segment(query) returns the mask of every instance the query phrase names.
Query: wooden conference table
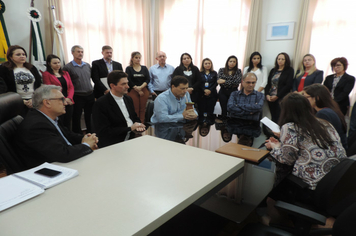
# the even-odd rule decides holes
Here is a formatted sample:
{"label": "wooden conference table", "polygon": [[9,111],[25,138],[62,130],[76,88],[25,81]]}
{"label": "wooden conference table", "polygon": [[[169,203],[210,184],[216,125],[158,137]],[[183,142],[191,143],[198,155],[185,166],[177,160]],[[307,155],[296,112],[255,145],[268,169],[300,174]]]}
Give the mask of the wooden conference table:
{"label": "wooden conference table", "polygon": [[41,195],[15,206],[0,213],[0,234],[8,236],[29,235],[37,236],[48,235],[54,236],[71,235],[147,235],[194,202],[203,201],[211,193],[217,192],[220,185],[226,184],[242,172],[245,162],[241,159],[161,139],[146,135],[138,138],[95,151],[91,154],[72,162],[59,165],[79,170],[79,176],[52,188],[48,189]]}

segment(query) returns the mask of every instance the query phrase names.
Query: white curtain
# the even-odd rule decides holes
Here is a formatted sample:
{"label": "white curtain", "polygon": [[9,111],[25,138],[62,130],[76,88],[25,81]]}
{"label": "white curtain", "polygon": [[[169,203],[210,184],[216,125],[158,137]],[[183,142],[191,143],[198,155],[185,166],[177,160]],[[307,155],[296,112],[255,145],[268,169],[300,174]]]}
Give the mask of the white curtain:
{"label": "white curtain", "polygon": [[214,69],[217,70],[225,65],[226,59],[231,55],[237,55],[240,69],[243,63],[249,18],[251,0],[198,0],[194,1],[188,0],[166,0],[164,1],[155,1],[159,4],[156,8],[157,14],[161,17],[156,27],[157,33],[156,41],[158,46],[157,50],[161,50],[167,52],[167,62],[174,66],[178,66],[180,62],[180,57],[182,53],[187,52],[192,56],[194,64],[200,68],[200,64],[203,58],[208,57],[213,61]]}
{"label": "white curtain", "polygon": [[102,58],[101,49],[102,45],[110,45],[113,49],[113,60],[119,61],[123,66],[123,70],[129,64],[131,52],[138,51],[142,54],[141,64],[145,65],[148,61],[148,54],[149,50],[146,43],[149,38],[149,27],[144,18],[150,10],[150,5],[143,0],[106,0],[102,1],[88,0],[60,0],[61,8],[61,20],[65,25],[64,42],[66,45],[67,61],[72,61],[72,56],[70,50],[73,45],[81,45],[84,49],[84,61],[90,63],[94,60]]}
{"label": "white curtain", "polygon": [[[313,19],[313,25],[310,46],[310,51],[316,58],[318,68],[324,71],[324,76],[332,74],[332,71],[330,65],[331,60],[337,57],[343,57],[348,58],[349,66],[346,72],[351,75],[356,76],[356,55],[353,49],[353,45],[355,44],[356,40],[355,28],[356,24],[356,16],[355,12],[356,6],[356,2],[347,0],[318,0],[317,3]],[[350,94],[350,100],[352,106],[355,101],[355,88]]]}

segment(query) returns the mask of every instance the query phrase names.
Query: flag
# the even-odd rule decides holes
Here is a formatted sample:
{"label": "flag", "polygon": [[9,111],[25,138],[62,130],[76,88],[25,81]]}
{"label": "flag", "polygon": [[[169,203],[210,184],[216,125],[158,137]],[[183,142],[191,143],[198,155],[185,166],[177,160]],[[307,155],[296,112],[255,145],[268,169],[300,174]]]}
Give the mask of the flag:
{"label": "flag", "polygon": [[3,14],[5,11],[5,6],[4,2],[0,0],[0,63],[1,63],[7,60],[6,58],[6,54],[9,46],[10,46],[10,41],[8,36],[6,27],[4,19]]}
{"label": "flag", "polygon": [[31,21],[31,30],[32,40],[31,45],[32,51],[31,60],[32,64],[36,66],[38,70],[44,71],[46,70],[45,63],[46,63],[45,58],[45,53],[44,49],[43,44],[39,22],[42,19],[41,14],[38,9],[34,8],[35,7],[30,7],[28,10],[28,16]]}
{"label": "flag", "polygon": [[51,7],[52,10],[54,31],[53,38],[53,54],[58,56],[61,60],[61,66],[63,67],[65,64],[65,58],[62,40],[61,35],[63,34],[64,30],[64,25],[61,21],[57,20],[56,21],[55,7],[53,4]]}

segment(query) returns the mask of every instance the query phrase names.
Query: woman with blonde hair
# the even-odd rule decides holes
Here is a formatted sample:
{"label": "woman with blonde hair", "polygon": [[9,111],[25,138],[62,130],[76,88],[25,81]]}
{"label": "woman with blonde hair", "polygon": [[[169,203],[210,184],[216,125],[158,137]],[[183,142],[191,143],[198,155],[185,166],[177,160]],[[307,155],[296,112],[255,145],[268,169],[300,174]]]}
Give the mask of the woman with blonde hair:
{"label": "woman with blonde hair", "polygon": [[311,85],[312,84],[317,83],[321,84],[323,80],[323,71],[317,69],[315,63],[316,62],[315,57],[311,54],[306,54],[303,58],[299,69],[296,73],[294,80],[293,87],[293,91],[296,91],[301,92],[305,86]]}

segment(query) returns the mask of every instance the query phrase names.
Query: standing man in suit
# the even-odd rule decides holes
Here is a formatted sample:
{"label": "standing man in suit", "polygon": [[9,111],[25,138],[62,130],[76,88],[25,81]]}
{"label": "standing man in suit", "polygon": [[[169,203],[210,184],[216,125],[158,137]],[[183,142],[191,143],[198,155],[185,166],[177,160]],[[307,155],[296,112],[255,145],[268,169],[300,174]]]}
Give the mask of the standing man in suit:
{"label": "standing man in suit", "polygon": [[92,109],[95,99],[93,92],[93,87],[91,83],[91,69],[90,65],[82,60],[83,59],[84,51],[82,47],[78,45],[74,45],[71,50],[73,56],[73,60],[64,66],[63,70],[68,72],[72,80],[74,88],[74,92],[73,101],[74,99],[72,122],[72,131],[78,133],[82,133],[81,122],[81,117],[84,109],[84,115],[87,133],[91,133],[91,117]]}
{"label": "standing man in suit", "polygon": [[95,84],[94,89],[94,94],[95,98],[98,98],[108,93],[110,88],[108,88],[102,83],[101,78],[106,78],[111,71],[116,70],[121,70],[122,72],[122,65],[118,62],[112,60],[112,54],[113,50],[111,46],[106,45],[102,47],[102,52],[103,58],[92,62],[92,66],[91,77]]}
{"label": "standing man in suit", "polygon": [[85,136],[74,133],[63,127],[58,122],[58,116],[62,115],[66,112],[65,107],[67,103],[61,91],[61,87],[53,85],[43,85],[35,90],[32,99],[34,108],[29,111],[17,130],[15,142],[17,152],[27,168],[31,168],[39,165],[45,162],[69,162],[91,153],[93,149],[97,148],[98,139],[95,134],[86,134]]}
{"label": "standing man in suit", "polygon": [[135,132],[141,132],[145,130],[145,125],[141,123],[135,111],[132,99],[127,94],[129,88],[127,74],[121,71],[114,70],[109,74],[107,78],[110,88],[110,92],[98,99],[95,103],[93,109],[93,120],[94,128],[100,140],[99,147],[103,147],[128,140],[135,137]]}

